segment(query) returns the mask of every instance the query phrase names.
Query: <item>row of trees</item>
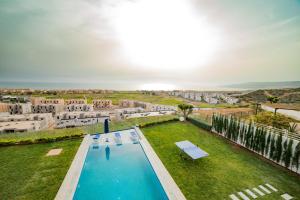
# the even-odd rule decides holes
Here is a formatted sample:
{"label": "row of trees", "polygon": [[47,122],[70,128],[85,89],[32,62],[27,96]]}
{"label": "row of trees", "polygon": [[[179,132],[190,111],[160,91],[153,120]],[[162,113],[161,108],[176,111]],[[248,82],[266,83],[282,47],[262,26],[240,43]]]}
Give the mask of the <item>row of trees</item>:
{"label": "row of trees", "polygon": [[282,134],[277,134],[273,132],[262,127],[258,127],[251,122],[248,124],[232,117],[233,116],[229,117],[221,115],[213,115],[212,122],[212,130],[233,141],[245,147],[254,151],[259,154],[291,169],[295,167],[298,172],[299,167],[300,155],[300,142],[283,136]]}

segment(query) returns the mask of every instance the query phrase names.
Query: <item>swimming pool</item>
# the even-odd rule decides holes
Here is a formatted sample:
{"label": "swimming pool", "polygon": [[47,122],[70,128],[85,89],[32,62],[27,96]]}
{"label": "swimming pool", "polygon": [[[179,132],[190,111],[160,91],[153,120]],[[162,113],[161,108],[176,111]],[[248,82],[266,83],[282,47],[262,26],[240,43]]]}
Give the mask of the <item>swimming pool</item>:
{"label": "swimming pool", "polygon": [[108,199],[112,200],[117,199],[128,199],[133,200],[137,199],[150,200],[164,200],[168,198],[165,192],[140,144],[127,143],[122,145],[99,145],[91,144],[88,151],[81,173],[73,199],[77,200],[86,199],[101,199],[105,200]]}

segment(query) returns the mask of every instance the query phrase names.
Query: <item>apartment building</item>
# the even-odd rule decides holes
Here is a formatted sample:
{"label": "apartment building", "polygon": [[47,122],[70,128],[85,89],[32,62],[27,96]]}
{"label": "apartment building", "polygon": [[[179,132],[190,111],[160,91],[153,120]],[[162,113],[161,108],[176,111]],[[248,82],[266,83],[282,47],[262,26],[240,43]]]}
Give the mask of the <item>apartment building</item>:
{"label": "apartment building", "polygon": [[54,122],[53,118],[51,114],[26,114],[22,115],[1,115],[0,118],[0,133],[20,132],[33,131],[41,130],[46,129],[53,126]]}
{"label": "apartment building", "polygon": [[64,111],[64,105],[62,104],[39,104],[37,105],[32,105],[32,108],[31,106],[32,113],[52,113],[54,115],[60,112]]}
{"label": "apartment building", "polygon": [[176,111],[177,109],[177,107],[173,106],[164,105],[158,104],[151,104],[149,105],[148,106],[148,111]]}
{"label": "apartment building", "polygon": [[136,101],[130,100],[123,100],[119,101],[119,107],[124,108],[131,108],[135,107],[135,103],[134,102]]}
{"label": "apartment building", "polygon": [[96,99],[97,100],[93,100],[93,106],[94,110],[97,110],[108,109],[112,108],[112,101],[110,100]]}
{"label": "apartment building", "polygon": [[1,101],[5,103],[28,103],[29,101],[28,97],[26,96],[15,96],[7,95],[3,95],[1,96],[0,97],[0,101]]}
{"label": "apartment building", "polygon": [[64,105],[64,99],[41,99],[39,103],[40,104],[60,104]]}
{"label": "apartment building", "polygon": [[56,128],[65,128],[81,126],[97,124],[98,123],[103,123],[105,119],[109,119],[110,118],[106,113],[98,112],[64,112],[57,114],[55,119],[56,121]]}
{"label": "apartment building", "polygon": [[42,101],[47,100],[43,97],[30,97],[30,101],[32,105],[37,105],[41,104]]}
{"label": "apartment building", "polygon": [[69,104],[65,106],[65,111],[70,112],[81,112],[79,111],[85,112],[89,112],[93,111],[93,106],[88,104]]}
{"label": "apartment building", "polygon": [[11,115],[20,114],[32,113],[31,112],[31,105],[33,104],[29,103],[18,103],[14,104],[9,104],[8,111]]}
{"label": "apartment building", "polygon": [[9,112],[9,104],[7,103],[1,103],[0,101],[0,112]]}
{"label": "apartment building", "polygon": [[140,108],[145,110],[146,111],[154,111],[171,110],[176,110],[176,107],[172,106],[163,105],[159,104],[154,104],[146,102],[131,100],[122,100],[121,102],[120,100],[119,106],[122,108]]}
{"label": "apartment building", "polygon": [[67,99],[69,100],[65,100],[65,105],[76,104],[87,104],[87,100],[85,99]]}

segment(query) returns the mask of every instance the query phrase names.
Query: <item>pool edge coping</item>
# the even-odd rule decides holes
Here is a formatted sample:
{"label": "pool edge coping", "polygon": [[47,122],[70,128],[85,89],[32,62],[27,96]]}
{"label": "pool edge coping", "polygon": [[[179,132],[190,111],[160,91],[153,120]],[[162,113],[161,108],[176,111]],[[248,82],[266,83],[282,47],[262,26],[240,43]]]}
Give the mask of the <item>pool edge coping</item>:
{"label": "pool edge coping", "polygon": [[140,138],[140,143],[143,149],[157,176],[169,199],[170,200],[186,200],[185,196],[183,194],[178,186],[164,165],[142,132],[139,128],[140,127],[134,127],[135,131],[139,134]]}
{"label": "pool edge coping", "polygon": [[72,200],[76,190],[77,186],[85,160],[89,147],[90,143],[89,139],[89,135],[86,135],[81,143],[67,173],[56,195],[55,200]]}

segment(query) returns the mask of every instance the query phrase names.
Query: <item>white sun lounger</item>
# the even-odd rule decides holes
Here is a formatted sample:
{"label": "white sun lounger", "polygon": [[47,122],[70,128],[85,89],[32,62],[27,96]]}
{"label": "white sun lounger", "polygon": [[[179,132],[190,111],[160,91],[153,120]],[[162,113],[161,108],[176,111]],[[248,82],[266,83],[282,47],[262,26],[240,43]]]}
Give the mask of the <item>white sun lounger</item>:
{"label": "white sun lounger", "polygon": [[139,139],[138,134],[137,136],[136,132],[132,131],[131,133],[130,131],[130,137],[133,142],[134,143],[138,143]]}
{"label": "white sun lounger", "polygon": [[198,147],[189,141],[185,140],[187,141],[182,141],[174,143],[178,146],[176,147],[178,147],[190,157],[194,160],[204,157],[208,156],[209,154]]}
{"label": "white sun lounger", "polygon": [[122,141],[121,136],[119,132],[115,132],[114,134],[114,138],[117,145],[121,145],[122,143]]}

